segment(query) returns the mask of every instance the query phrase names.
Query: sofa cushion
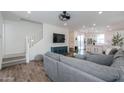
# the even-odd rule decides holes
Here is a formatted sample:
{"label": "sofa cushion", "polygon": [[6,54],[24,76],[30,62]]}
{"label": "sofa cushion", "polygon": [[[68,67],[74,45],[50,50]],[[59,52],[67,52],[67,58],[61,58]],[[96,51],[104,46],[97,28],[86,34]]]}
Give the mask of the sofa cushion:
{"label": "sofa cushion", "polygon": [[87,60],[98,64],[110,66],[112,64],[113,60],[113,56],[111,55],[106,55],[98,54],[100,55],[96,54],[98,55],[87,55],[86,61]]}
{"label": "sofa cushion", "polygon": [[116,52],[117,54],[118,50],[117,48],[114,48],[110,50],[112,51],[109,52],[109,55],[115,55]]}
{"label": "sofa cushion", "polygon": [[120,78],[115,82],[124,82],[124,67],[121,67],[121,70],[119,70]]}
{"label": "sofa cushion", "polygon": [[108,66],[101,65],[91,62],[85,60],[81,60],[74,58],[67,57],[63,56],[60,56],[60,61],[66,64],[78,69],[94,76],[106,81],[117,81],[115,80],[119,79],[119,75],[118,70]]}
{"label": "sofa cushion", "polygon": [[118,69],[120,77],[120,80],[119,78],[118,82],[122,82],[123,81],[124,83],[124,57],[119,57],[115,59],[114,58],[113,64],[110,66],[115,68]]}
{"label": "sofa cushion", "polygon": [[124,51],[121,49],[119,49],[117,53],[114,55],[114,59],[115,59],[119,57],[124,57]]}
{"label": "sofa cushion", "polygon": [[54,59],[58,61],[60,61],[60,54],[52,53],[54,52],[47,52],[45,55]]}
{"label": "sofa cushion", "polygon": [[77,54],[76,56],[75,54],[75,58],[84,59],[85,60],[86,59],[86,55]]}
{"label": "sofa cushion", "polygon": [[56,60],[50,57],[44,55],[44,59],[43,63],[44,69],[46,73],[51,80],[56,81],[58,80],[58,68],[57,70],[58,67],[57,66],[59,61]]}
{"label": "sofa cushion", "polygon": [[65,82],[105,82],[105,81],[99,78],[87,73],[87,72],[82,71],[78,69],[68,65],[61,62],[59,62],[58,65],[58,73],[59,71],[58,76],[59,82],[63,81],[62,82],[64,81]]}
{"label": "sofa cushion", "polygon": [[120,66],[124,66],[124,57],[121,57],[114,59],[112,64],[111,67],[120,68]]}

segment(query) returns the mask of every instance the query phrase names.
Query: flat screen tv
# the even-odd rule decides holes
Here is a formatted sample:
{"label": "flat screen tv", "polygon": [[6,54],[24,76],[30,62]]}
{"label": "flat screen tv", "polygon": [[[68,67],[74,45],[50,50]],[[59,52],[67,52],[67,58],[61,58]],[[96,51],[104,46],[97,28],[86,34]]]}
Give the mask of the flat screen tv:
{"label": "flat screen tv", "polygon": [[53,33],[53,43],[64,43],[65,41],[65,36],[66,35],[62,34]]}

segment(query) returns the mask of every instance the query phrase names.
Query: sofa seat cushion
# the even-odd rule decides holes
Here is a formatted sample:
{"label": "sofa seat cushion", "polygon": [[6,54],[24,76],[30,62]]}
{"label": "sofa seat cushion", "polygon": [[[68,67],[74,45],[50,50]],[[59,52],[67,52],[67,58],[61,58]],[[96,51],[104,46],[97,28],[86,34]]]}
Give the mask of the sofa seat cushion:
{"label": "sofa seat cushion", "polygon": [[87,60],[98,64],[110,66],[112,64],[113,60],[113,56],[111,55],[106,55],[98,54],[100,55],[96,54],[98,55],[87,55],[86,61]]}
{"label": "sofa seat cushion", "polygon": [[118,70],[115,69],[111,67],[97,64],[95,63],[84,60],[80,60],[75,58],[66,57],[64,56],[60,56],[60,61],[66,64],[78,69],[94,76],[106,81],[117,81],[115,80],[119,79],[119,75]]}
{"label": "sofa seat cushion", "polygon": [[45,55],[54,59],[58,61],[60,61],[60,54],[52,53],[54,52],[47,52]]}

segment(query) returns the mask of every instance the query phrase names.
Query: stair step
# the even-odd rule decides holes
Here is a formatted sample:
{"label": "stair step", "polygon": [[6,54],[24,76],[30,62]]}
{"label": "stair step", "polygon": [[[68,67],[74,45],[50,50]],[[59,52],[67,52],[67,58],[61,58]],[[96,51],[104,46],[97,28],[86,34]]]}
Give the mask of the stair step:
{"label": "stair step", "polygon": [[11,66],[19,64],[26,63],[26,60],[24,59],[20,59],[22,60],[18,60],[14,61],[16,60],[13,61],[5,62],[2,64],[2,68],[4,68],[10,66]]}
{"label": "stair step", "polygon": [[3,62],[15,60],[22,59],[26,57],[24,56],[20,56],[16,57],[6,58],[3,58]]}
{"label": "stair step", "polygon": [[5,58],[3,59],[2,68],[4,68],[10,66],[16,65],[19,64],[26,63],[26,59],[25,56],[19,56],[17,57]]}
{"label": "stair step", "polygon": [[20,61],[22,61],[26,60],[26,58],[23,58],[21,59],[12,60],[4,61],[2,64],[12,63]]}

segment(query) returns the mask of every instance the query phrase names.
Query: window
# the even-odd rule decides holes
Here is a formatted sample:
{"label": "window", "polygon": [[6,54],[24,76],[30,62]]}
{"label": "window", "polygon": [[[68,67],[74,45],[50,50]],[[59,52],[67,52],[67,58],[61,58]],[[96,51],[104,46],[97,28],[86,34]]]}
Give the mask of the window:
{"label": "window", "polygon": [[98,34],[97,37],[97,44],[104,44],[104,34]]}

